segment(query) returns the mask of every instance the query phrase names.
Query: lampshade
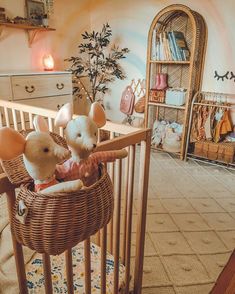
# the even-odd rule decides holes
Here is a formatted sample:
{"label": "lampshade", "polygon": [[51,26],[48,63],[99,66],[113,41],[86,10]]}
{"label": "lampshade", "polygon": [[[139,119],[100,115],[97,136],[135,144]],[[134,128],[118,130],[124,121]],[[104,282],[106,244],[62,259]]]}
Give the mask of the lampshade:
{"label": "lampshade", "polygon": [[53,57],[49,54],[45,54],[43,57],[43,62],[44,70],[46,71],[50,71],[54,69],[54,61]]}

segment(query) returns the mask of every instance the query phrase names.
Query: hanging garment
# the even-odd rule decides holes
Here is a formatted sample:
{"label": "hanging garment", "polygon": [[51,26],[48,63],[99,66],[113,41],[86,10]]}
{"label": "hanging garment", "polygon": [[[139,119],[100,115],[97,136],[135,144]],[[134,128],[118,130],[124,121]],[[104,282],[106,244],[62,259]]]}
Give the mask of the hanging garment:
{"label": "hanging garment", "polygon": [[212,127],[211,123],[212,119],[211,119],[213,111],[213,108],[210,108],[208,116],[205,122],[204,128],[205,130],[205,135],[207,140],[212,140]]}
{"label": "hanging garment", "polygon": [[221,141],[227,134],[233,130],[233,127],[231,121],[230,114],[229,110],[226,109],[223,114],[222,118],[220,120],[217,124],[215,130],[214,141],[217,142]]}
{"label": "hanging garment", "polygon": [[198,127],[197,129],[198,121],[199,109],[198,105],[196,105],[193,113],[192,120],[192,125],[190,135],[190,142],[195,142],[197,141],[198,133]]}
{"label": "hanging garment", "polygon": [[205,123],[209,115],[208,106],[203,106],[199,109],[198,122],[198,138],[196,138],[200,141],[201,140],[205,140],[206,138],[205,127]]}

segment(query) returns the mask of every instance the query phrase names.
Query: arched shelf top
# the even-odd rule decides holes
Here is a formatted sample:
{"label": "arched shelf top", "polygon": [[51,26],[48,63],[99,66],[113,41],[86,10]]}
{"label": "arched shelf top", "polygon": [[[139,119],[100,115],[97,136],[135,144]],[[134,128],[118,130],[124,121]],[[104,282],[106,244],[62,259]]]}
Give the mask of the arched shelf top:
{"label": "arched shelf top", "polygon": [[[184,5],[180,4],[172,4],[160,10],[153,20],[151,25],[150,28],[149,32],[153,30],[158,22],[160,23],[163,22],[166,24],[171,21],[174,17],[178,17],[180,15],[184,14],[189,18],[192,25],[195,29],[196,31],[196,12],[192,10],[188,7]],[[160,19],[166,15],[166,20],[162,21]]]}

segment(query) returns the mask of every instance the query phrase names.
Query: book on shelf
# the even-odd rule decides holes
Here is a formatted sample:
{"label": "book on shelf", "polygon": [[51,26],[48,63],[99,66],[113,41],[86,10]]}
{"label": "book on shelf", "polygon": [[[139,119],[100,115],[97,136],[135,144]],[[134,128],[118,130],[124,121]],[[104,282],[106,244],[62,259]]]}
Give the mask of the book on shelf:
{"label": "book on shelf", "polygon": [[156,30],[153,31],[152,46],[152,59],[154,60],[167,61],[185,61],[189,60],[190,54],[183,32],[177,31],[162,32],[157,35],[157,34]]}
{"label": "book on shelf", "polygon": [[176,45],[178,54],[179,60],[189,60],[189,55],[190,55],[188,47],[184,36],[183,32],[179,31],[173,31],[171,32],[174,43]]}
{"label": "book on shelf", "polygon": [[158,59],[157,56],[158,49],[157,48],[158,45],[156,35],[156,29],[153,30],[152,43],[152,57],[151,55],[152,60],[156,60]]}
{"label": "book on shelf", "polygon": [[168,32],[169,45],[170,45],[172,60],[176,61],[180,59],[178,59],[177,48],[174,42],[171,32]]}

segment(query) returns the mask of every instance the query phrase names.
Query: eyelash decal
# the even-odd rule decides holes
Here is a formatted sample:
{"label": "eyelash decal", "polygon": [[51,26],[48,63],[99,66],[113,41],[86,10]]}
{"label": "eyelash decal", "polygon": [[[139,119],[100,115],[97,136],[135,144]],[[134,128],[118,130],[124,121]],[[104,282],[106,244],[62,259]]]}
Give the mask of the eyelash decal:
{"label": "eyelash decal", "polygon": [[230,78],[228,78],[229,72],[228,70],[223,76],[222,74],[222,76],[217,73],[217,71],[215,71],[214,79],[215,78],[217,78],[217,81],[221,79],[223,82],[225,78],[228,79]]}
{"label": "eyelash decal", "polygon": [[231,70],[231,75],[230,80],[234,79],[234,83],[235,81],[235,75]]}

